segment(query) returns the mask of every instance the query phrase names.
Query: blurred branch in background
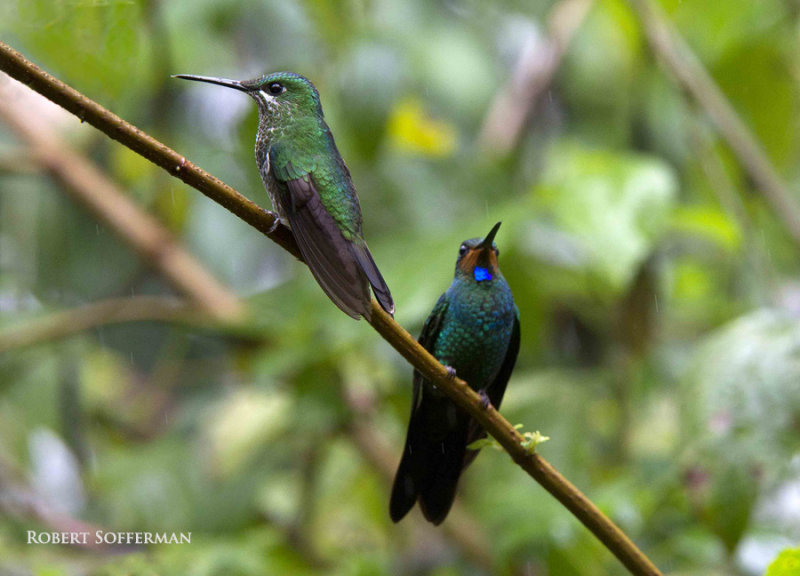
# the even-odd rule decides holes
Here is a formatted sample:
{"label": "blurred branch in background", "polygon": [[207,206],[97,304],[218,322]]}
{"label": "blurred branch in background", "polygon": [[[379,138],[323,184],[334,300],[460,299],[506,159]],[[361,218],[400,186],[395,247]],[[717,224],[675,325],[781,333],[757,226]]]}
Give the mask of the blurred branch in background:
{"label": "blurred branch in background", "polygon": [[547,37],[543,38],[533,33],[528,35],[523,45],[510,79],[496,94],[481,129],[479,141],[483,150],[499,156],[504,155],[514,149],[541,95],[549,88],[573,37],[580,27],[593,4],[593,0],[563,0],[552,8],[547,21]]}
{"label": "blurred branch in background", "polygon": [[162,322],[182,324],[196,329],[205,330],[246,343],[263,344],[268,340],[261,330],[241,324],[218,320],[177,298],[157,296],[136,296],[127,298],[113,298],[50,314],[40,318],[28,318],[18,326],[7,327],[0,334],[0,354],[14,350],[45,344],[73,336],[107,325],[134,322]]}
{"label": "blurred branch in background", "polygon": [[768,284],[772,291],[777,290],[777,285],[774,272],[768,262],[768,258],[763,249],[763,240],[757,236],[757,229],[744,203],[714,146],[715,139],[709,131],[708,126],[700,123],[690,123],[690,145],[699,159],[701,167],[707,179],[723,210],[730,215],[742,231],[745,237],[744,247],[747,252],[748,259],[756,268],[758,276]]}
{"label": "blurred branch in background", "polygon": [[792,193],[787,187],[752,133],[687,44],[670,23],[659,6],[651,0],[628,0],[638,16],[652,49],[681,86],[696,100],[715,125],[759,190],[769,202],[795,243],[800,244],[800,206]]}
{"label": "blurred branch in background", "polygon": [[[513,460],[586,526],[633,574],[653,576],[662,574],[632,541],[582,493],[545,460],[525,447],[525,438],[492,406],[486,407],[480,395],[461,379],[455,378],[405,330],[373,300],[370,325],[430,382],[446,394],[480,423],[503,447]],[[275,216],[259,207],[234,190],[204,172],[164,145],[43,71],[7,45],[0,43],[0,69],[142,155],[213,199],[294,254],[297,250],[290,231],[281,225],[273,230]]]}
{"label": "blurred branch in background", "polygon": [[154,268],[160,271],[172,285],[210,315],[219,319],[232,320],[243,315],[243,306],[234,294],[215,280],[195,258],[188,253],[165,227],[138,207],[107,177],[87,159],[67,146],[46,122],[37,121],[35,116],[27,113],[24,98],[11,98],[7,92],[21,87],[6,86],[0,99],[0,118],[30,146],[31,156],[65,187],[73,198],[92,211],[98,218],[111,227]]}
{"label": "blurred branch in background", "polygon": [[32,158],[27,150],[20,149],[0,156],[0,173],[23,174],[32,174],[40,171],[40,166]]}
{"label": "blurred branch in background", "polygon": [[27,319],[22,326],[7,328],[0,334],[0,354],[13,350],[47,343],[81,333],[108,324],[143,321],[190,322],[203,317],[180,300],[172,298],[144,296],[127,298],[111,299],[68,310],[60,311],[39,319]]}

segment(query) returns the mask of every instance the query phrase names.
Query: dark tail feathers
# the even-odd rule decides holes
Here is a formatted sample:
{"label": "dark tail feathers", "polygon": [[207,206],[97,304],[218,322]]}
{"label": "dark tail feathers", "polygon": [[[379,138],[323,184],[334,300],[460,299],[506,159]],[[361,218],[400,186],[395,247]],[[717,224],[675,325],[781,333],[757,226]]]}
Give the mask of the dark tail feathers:
{"label": "dark tail feathers", "polygon": [[457,424],[443,435],[422,425],[424,421],[431,421],[426,417],[417,418],[426,407],[421,405],[411,421],[403,456],[394,481],[390,503],[390,517],[395,522],[399,522],[419,500],[422,513],[427,520],[436,525],[444,521],[453,503],[459,478],[462,472],[465,458],[468,416],[461,414]]}
{"label": "dark tail feathers", "polygon": [[355,258],[368,280],[371,286],[376,298],[383,309],[393,317],[395,311],[393,300],[389,289],[385,281],[376,265],[368,248],[365,242],[354,242],[350,245]]}

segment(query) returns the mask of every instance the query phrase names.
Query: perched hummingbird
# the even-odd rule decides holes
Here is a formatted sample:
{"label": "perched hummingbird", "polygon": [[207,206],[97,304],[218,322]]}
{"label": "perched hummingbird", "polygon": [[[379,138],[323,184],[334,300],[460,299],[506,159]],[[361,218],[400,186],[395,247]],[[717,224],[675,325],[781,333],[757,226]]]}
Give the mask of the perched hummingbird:
{"label": "perched hummingbird", "polygon": [[[520,343],[519,313],[508,285],[497,265],[498,250],[493,241],[500,226],[499,221],[484,239],[476,238],[465,241],[460,247],[456,264],[454,280],[447,291],[440,297],[424,325],[419,340],[420,344],[483,396],[484,400],[499,408],[508,381],[516,361]],[[390,516],[394,522],[400,521],[418,500],[424,517],[437,526],[445,519],[452,505],[460,475],[478,453],[466,450],[467,445],[487,435],[479,424],[415,371],[411,415],[404,452],[394,482],[390,504]]]}
{"label": "perched hummingbird", "polygon": [[273,206],[281,219],[288,221],[302,256],[322,289],[339,308],[353,318],[370,317],[371,309],[370,284],[380,305],[390,314],[394,314],[394,304],[388,287],[374,261],[362,234],[362,216],[358,198],[349,172],[337,148],[332,134],[324,119],[318,91],[308,79],[295,73],[279,72],[244,81],[181,74],[174,77],[222,85],[247,93],[256,101],[259,112],[259,123],[255,146],[256,162]]}

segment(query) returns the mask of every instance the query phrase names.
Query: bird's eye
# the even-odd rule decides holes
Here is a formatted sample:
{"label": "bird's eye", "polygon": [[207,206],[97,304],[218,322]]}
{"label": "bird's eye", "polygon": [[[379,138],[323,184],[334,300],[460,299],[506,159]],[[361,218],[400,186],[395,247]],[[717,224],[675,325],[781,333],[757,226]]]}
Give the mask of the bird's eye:
{"label": "bird's eye", "polygon": [[494,252],[496,256],[499,256],[499,250],[498,248],[494,248]]}
{"label": "bird's eye", "polygon": [[459,249],[459,256],[463,256],[466,254],[467,250],[467,249],[466,245],[462,244]]}
{"label": "bird's eye", "polygon": [[273,95],[279,95],[285,91],[285,87],[281,83],[277,82],[273,82],[269,84],[268,89],[269,93]]}

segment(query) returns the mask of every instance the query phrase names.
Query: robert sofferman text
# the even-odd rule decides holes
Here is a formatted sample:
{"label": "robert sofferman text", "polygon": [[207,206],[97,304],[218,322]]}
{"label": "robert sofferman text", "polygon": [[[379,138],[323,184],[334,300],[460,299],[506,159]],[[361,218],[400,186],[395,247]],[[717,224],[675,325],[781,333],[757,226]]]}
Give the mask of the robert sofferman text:
{"label": "robert sofferman text", "polygon": [[61,532],[55,532],[27,530],[27,544],[104,545],[128,545],[163,544],[191,544],[191,532],[119,532],[98,530],[93,532],[87,531]]}

